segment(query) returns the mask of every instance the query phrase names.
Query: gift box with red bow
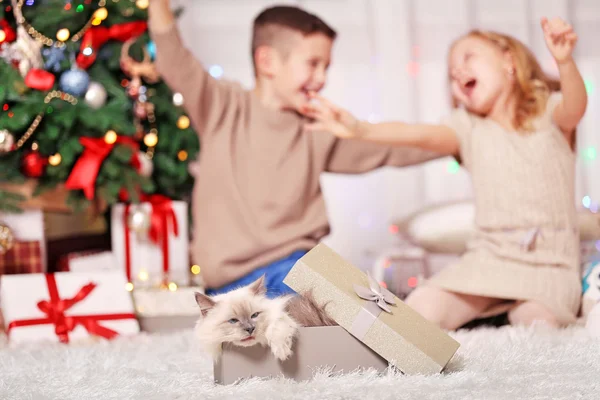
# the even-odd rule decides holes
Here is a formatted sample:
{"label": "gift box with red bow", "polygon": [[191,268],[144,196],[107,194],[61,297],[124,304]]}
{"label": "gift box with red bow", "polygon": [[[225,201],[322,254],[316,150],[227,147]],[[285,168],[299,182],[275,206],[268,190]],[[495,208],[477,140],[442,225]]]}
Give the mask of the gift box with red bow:
{"label": "gift box with red bow", "polygon": [[125,278],[121,270],[108,272],[87,272],[83,273],[69,272],[50,274],[31,274],[9,275],[0,277],[0,299],[3,309],[5,329],[11,344],[46,341],[68,343],[88,338],[92,336],[108,339],[112,339],[120,335],[133,335],[140,331],[138,322],[135,316],[131,294],[127,291]]}
{"label": "gift box with red bow", "polygon": [[139,204],[117,204],[111,208],[111,235],[112,251],[115,256],[118,267],[126,274],[128,281],[133,283],[135,287],[155,287],[173,284],[180,286],[189,286],[190,280],[188,246],[188,207],[186,203],[181,201],[173,201],[163,195],[153,195],[142,198],[143,202]]}

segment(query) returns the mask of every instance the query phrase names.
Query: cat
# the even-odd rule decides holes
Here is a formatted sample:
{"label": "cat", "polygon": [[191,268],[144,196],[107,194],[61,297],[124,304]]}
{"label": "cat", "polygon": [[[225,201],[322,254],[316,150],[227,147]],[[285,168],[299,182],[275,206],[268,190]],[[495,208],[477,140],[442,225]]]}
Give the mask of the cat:
{"label": "cat", "polygon": [[195,298],[202,314],[195,327],[196,336],[206,351],[215,359],[220,357],[223,343],[228,343],[243,347],[257,345],[268,346],[275,357],[283,362],[291,356],[293,344],[298,332],[298,327],[323,326],[334,326],[338,324],[325,312],[325,305],[319,306],[310,292],[299,295],[289,295],[272,298],[266,298],[265,275],[248,285],[221,295],[209,296],[196,291]]}

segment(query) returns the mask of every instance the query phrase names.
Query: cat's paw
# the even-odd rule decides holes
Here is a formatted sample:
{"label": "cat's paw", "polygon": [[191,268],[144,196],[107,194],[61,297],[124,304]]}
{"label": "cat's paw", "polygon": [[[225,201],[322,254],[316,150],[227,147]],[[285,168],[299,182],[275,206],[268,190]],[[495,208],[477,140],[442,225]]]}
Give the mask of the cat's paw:
{"label": "cat's paw", "polygon": [[271,342],[271,350],[274,356],[281,361],[287,360],[292,354],[293,340],[293,336],[289,336],[280,342]]}

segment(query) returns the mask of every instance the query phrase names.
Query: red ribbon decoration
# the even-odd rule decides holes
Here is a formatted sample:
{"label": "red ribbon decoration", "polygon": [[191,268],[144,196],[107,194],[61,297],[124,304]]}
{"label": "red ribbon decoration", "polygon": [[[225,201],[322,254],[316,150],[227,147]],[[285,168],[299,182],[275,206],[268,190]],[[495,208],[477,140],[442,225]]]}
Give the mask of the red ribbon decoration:
{"label": "red ribbon decoration", "polygon": [[42,91],[49,91],[54,86],[55,80],[55,75],[47,71],[40,69],[33,68],[28,71],[24,81],[27,86],[32,89]]}
{"label": "red ribbon decoration", "polygon": [[[140,201],[150,203],[152,208],[151,217],[151,222],[149,232],[149,238],[156,244],[161,246],[163,262],[163,271],[166,275],[169,271],[169,233],[171,227],[173,235],[178,237],[179,231],[176,215],[172,207],[172,201],[168,197],[161,195],[155,194],[153,195],[143,195]],[[128,281],[131,282],[131,277],[130,234],[127,221],[129,216],[130,204],[125,205],[124,217],[123,221],[125,242],[125,253],[126,273]]]}
{"label": "red ribbon decoration", "polygon": [[50,300],[43,300],[38,302],[37,306],[47,317],[42,318],[12,321],[7,328],[7,335],[9,335],[11,330],[18,327],[52,324],[55,326],[55,332],[61,343],[69,343],[69,332],[73,331],[77,324],[83,326],[90,334],[103,337],[107,339],[111,339],[118,336],[118,332],[100,325],[99,321],[134,319],[137,317],[132,313],[104,314],[70,316],[66,316],[65,313],[69,308],[85,299],[95,288],[96,284],[90,283],[82,287],[74,297],[69,299],[61,299],[58,290],[54,274],[45,274]]}
{"label": "red ribbon decoration", "polygon": [[[122,42],[141,35],[146,31],[147,25],[146,21],[137,21],[126,23],[113,25],[109,27],[100,26],[88,28],[81,41],[80,52],[75,60],[80,68],[87,69],[95,62],[99,50],[108,40],[116,40]],[[92,50],[89,55],[84,54],[84,50],[88,48]]]}
{"label": "red ribbon decoration", "polygon": [[[111,152],[116,144],[123,144],[131,147],[136,150],[139,149],[139,144],[129,137],[118,136],[115,143],[107,143],[104,138],[96,138],[82,137],[79,139],[84,148],[84,151],[75,164],[65,184],[66,188],[72,190],[83,189],[85,197],[91,200],[95,198],[95,183],[103,161]],[[137,160],[139,164],[135,150],[131,161]]]}
{"label": "red ribbon decoration", "polygon": [[10,43],[16,40],[16,34],[14,30],[10,25],[6,19],[1,19],[0,22],[0,30],[4,31],[5,36],[4,41],[0,41],[0,43]]}

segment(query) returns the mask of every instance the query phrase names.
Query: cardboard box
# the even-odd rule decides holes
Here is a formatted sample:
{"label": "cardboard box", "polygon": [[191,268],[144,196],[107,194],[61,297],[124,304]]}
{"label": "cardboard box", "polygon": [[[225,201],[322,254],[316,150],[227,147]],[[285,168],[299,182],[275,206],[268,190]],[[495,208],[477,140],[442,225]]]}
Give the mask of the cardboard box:
{"label": "cardboard box", "polygon": [[368,369],[372,368],[378,371],[385,371],[388,367],[387,361],[381,357],[364,344],[357,340],[344,329],[338,326],[300,328],[292,356],[284,362],[277,360],[272,354],[269,348],[260,346],[244,347],[227,347],[223,349],[222,357],[214,363],[214,379],[216,383],[227,385],[232,384],[242,379],[254,377],[275,377],[282,376],[300,381],[309,380],[313,377],[316,369],[329,369],[331,373],[347,373],[360,369]]}
{"label": "cardboard box", "polygon": [[459,348],[460,344],[434,324],[428,321],[387,290],[379,287],[376,282],[324,244],[319,244],[298,261],[284,279],[284,283],[300,294],[312,290],[315,300],[321,304],[328,303],[326,310],[337,323],[351,334],[405,374],[433,374],[441,372]]}

